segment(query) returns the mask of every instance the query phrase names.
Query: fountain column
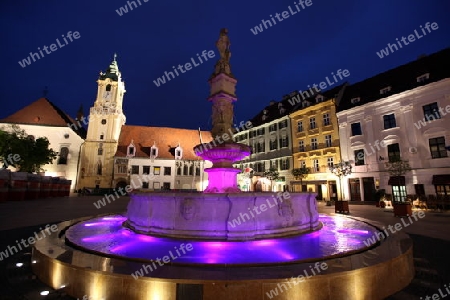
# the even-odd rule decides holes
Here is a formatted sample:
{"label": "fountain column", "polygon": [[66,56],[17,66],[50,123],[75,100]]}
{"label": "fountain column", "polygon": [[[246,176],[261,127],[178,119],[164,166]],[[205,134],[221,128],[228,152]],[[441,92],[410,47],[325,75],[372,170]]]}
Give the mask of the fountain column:
{"label": "fountain column", "polygon": [[235,88],[237,81],[232,74],[229,61],[231,56],[230,46],[231,44],[228,37],[228,32],[225,28],[221,29],[219,38],[216,44],[220,54],[220,58],[215,65],[215,69],[209,80],[210,88],[210,95],[208,99],[212,104],[212,126],[211,133],[214,140],[210,143],[197,145],[194,149],[196,154],[204,159],[212,162],[214,166],[204,171],[208,173],[208,186],[204,192],[207,193],[234,193],[241,192],[237,185],[237,174],[242,171],[233,167],[233,162],[238,161],[249,155],[251,151],[249,146],[242,144],[233,142],[233,104],[237,99],[235,92]]}

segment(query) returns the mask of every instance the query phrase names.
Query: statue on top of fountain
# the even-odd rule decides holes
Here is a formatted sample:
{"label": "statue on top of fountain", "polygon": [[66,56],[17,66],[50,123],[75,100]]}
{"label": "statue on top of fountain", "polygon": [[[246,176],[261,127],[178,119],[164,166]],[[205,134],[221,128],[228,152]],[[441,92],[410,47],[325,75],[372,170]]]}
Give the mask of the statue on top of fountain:
{"label": "statue on top of fountain", "polygon": [[220,34],[219,38],[216,43],[216,46],[219,51],[220,55],[220,59],[219,60],[216,64],[215,66],[215,70],[213,74],[213,76],[218,74],[220,73],[224,73],[232,76],[231,72],[231,68],[229,63],[231,56],[230,46],[231,44],[228,35],[228,31],[226,28],[222,28],[220,32]]}

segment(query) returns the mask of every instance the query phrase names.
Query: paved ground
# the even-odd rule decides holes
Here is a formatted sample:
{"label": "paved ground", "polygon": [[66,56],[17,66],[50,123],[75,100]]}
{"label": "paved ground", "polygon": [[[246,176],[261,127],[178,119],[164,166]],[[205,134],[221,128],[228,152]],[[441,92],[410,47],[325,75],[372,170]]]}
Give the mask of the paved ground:
{"label": "paved ground", "polygon": [[[425,211],[425,216],[421,219],[409,221],[406,217],[403,224],[400,218],[394,217],[392,212],[387,209],[378,208],[373,205],[350,205],[350,215],[369,219],[393,226],[400,222],[402,226],[402,231],[407,233],[412,237],[414,244],[414,258],[416,270],[416,276],[410,285],[402,291],[388,298],[390,300],[424,299],[427,295],[431,297],[441,288],[445,295],[444,284],[450,285],[450,212],[443,212]],[[15,240],[26,239],[32,235],[47,224],[51,225],[60,221],[86,216],[108,213],[121,213],[125,211],[128,201],[128,197],[123,197],[99,209],[92,204],[102,198],[100,196],[72,197],[43,199],[31,201],[0,203],[0,254],[7,249],[8,245],[16,245]],[[53,291],[38,281],[33,275],[30,269],[30,250],[29,248],[11,257],[3,258],[0,262],[0,300],[13,299],[74,299],[62,293]],[[334,207],[328,207],[319,202],[319,212],[334,214]],[[49,290],[50,294],[45,298],[38,293],[44,290]],[[16,263],[23,263],[22,267],[17,267]]]}

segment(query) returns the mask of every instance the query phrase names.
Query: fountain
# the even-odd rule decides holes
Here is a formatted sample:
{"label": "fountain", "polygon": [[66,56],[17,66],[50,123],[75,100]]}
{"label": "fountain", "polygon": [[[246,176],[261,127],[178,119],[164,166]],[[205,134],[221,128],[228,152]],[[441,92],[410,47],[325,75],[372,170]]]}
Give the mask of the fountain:
{"label": "fountain", "polygon": [[251,150],[248,146],[231,141],[236,80],[232,74],[229,62],[231,54],[227,29],[222,29],[216,45],[220,53],[220,58],[210,79],[213,127],[211,131],[215,141],[208,144],[202,143],[193,148],[196,154],[214,163],[208,170],[209,184],[204,193],[160,193],[137,191],[131,193],[126,215],[108,215],[81,218],[58,224],[59,234],[37,242],[33,250],[33,270],[42,281],[56,289],[61,289],[75,297],[89,296],[93,299],[168,299],[172,300],[211,299],[270,299],[278,295],[277,299],[381,299],[399,290],[408,284],[413,276],[411,240],[401,233],[385,238],[373,222],[356,218],[319,215],[314,193],[242,193],[237,186],[236,174],[240,171],[232,167],[232,163],[249,155]]}

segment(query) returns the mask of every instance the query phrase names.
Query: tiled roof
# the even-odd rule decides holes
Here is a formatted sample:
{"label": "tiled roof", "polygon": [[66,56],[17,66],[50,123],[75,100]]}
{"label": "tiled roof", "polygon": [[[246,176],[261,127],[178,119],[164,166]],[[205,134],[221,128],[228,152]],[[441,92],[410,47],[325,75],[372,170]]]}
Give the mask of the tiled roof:
{"label": "tiled roof", "polygon": [[[36,101],[21,109],[15,113],[5,118],[0,120],[0,123],[27,124],[32,125],[48,126],[68,127],[68,124],[77,124],[76,121],[47,99],[45,98],[41,98]],[[77,134],[83,138],[87,135],[85,129],[77,126],[78,130],[74,130]]]}
{"label": "tiled roof", "polygon": [[[312,105],[316,104],[315,98],[319,95],[323,95],[323,101],[326,101],[330,99],[337,98],[339,92],[348,84],[346,83],[335,87],[326,91],[316,93],[310,97],[303,100],[301,95],[297,90],[287,95],[283,96],[283,98],[280,102],[273,101],[250,120],[254,127],[270,122],[274,120],[279,119],[296,111],[302,109],[302,101],[308,101]],[[284,111],[280,111],[280,107],[284,107]],[[295,99],[301,100],[301,102],[295,101]],[[263,121],[264,114],[266,116]]]}
{"label": "tiled roof", "polygon": [[[448,48],[428,56],[422,57],[416,60],[387,71],[357,83],[351,85],[346,88],[342,99],[338,107],[338,111],[342,111],[371,102],[418,87],[450,77],[450,48]],[[423,82],[417,82],[417,77],[425,74],[429,72],[429,79]],[[390,86],[391,90],[385,94],[381,94],[380,90]],[[359,102],[352,103],[352,99],[360,97]]]}
{"label": "tiled roof", "polygon": [[[115,157],[126,157],[128,147],[132,141],[136,149],[136,153],[135,157],[149,157],[150,153],[150,148],[155,144],[158,148],[158,158],[173,159],[174,157],[174,150],[179,144],[183,151],[183,159],[188,160],[195,160],[200,159],[193,153],[193,148],[200,143],[199,134],[198,130],[161,127],[134,126],[132,125],[124,125],[122,127],[117,151]],[[205,143],[212,141],[212,137],[210,131],[201,131],[202,141]]]}

